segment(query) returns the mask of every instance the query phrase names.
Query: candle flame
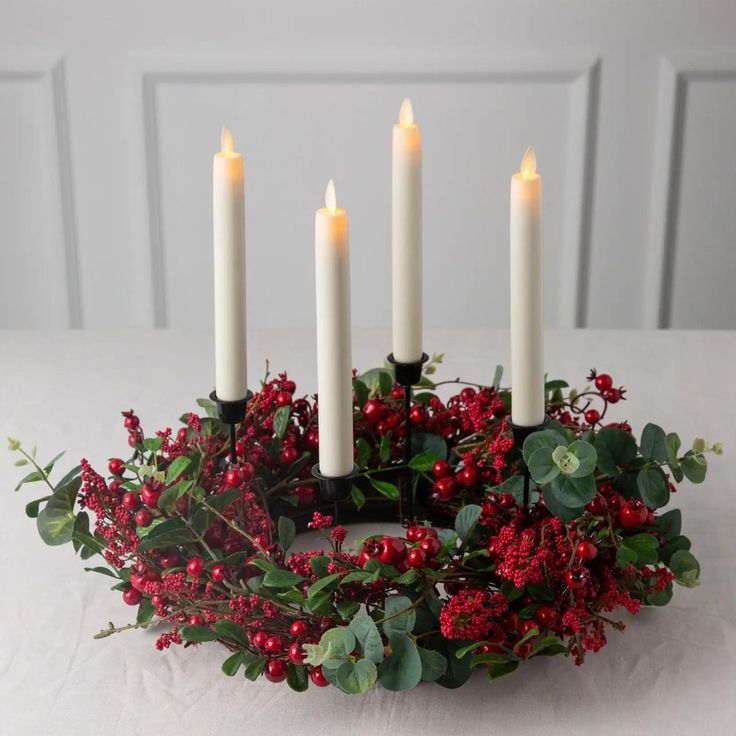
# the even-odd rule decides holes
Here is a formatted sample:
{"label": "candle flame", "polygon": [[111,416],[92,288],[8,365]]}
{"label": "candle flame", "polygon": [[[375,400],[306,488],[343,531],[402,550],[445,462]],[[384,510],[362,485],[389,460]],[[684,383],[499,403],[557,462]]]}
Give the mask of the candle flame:
{"label": "candle flame", "polygon": [[230,130],[227,126],[223,126],[221,136],[221,152],[226,155],[232,155],[233,151],[233,139],[232,134]]}
{"label": "candle flame", "polygon": [[524,155],[521,164],[521,169],[520,171],[522,179],[532,179],[536,174],[536,168],[537,164],[536,159],[536,155],[533,148],[528,147]]}
{"label": "candle flame", "polygon": [[400,108],[399,119],[400,125],[404,127],[409,127],[413,125],[414,121],[413,107],[410,99],[408,97],[403,100]]}
{"label": "candle flame", "polygon": [[334,180],[330,179],[327,185],[325,193],[325,206],[331,213],[335,213],[337,209],[336,200],[336,194]]}

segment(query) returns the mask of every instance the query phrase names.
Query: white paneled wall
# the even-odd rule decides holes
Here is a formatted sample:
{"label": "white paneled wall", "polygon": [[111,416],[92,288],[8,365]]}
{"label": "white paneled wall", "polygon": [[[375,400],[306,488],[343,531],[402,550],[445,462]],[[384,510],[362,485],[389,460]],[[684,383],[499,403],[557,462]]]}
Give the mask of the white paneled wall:
{"label": "white paneled wall", "polygon": [[4,0],[0,13],[0,327],[210,327],[212,321],[210,168],[222,123],[230,125],[246,158],[250,324],[255,327],[313,325],[313,213],[331,176],[351,217],[354,322],[362,327],[390,325],[390,136],[402,97],[410,95],[424,135],[425,277],[426,323],[431,326],[505,326],[508,322],[508,184],[526,146],[534,144],[545,183],[546,311],[549,326],[736,328],[736,206],[736,10],[732,2],[539,0],[508,3],[468,0],[452,3],[419,0],[239,2],[128,1],[124,4]]}

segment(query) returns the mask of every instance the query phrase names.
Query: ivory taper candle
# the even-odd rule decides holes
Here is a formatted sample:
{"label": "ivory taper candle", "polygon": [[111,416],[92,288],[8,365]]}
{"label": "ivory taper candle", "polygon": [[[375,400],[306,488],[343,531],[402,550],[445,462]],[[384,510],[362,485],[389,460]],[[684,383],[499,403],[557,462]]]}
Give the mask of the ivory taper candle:
{"label": "ivory taper candle", "polygon": [[421,130],[414,121],[411,102],[407,97],[401,105],[398,124],[394,124],[392,151],[392,320],[393,324],[392,347],[394,360],[404,363],[420,362],[423,353],[422,346],[422,167]]}
{"label": "ivory taper candle", "polygon": [[326,477],[341,477],[351,473],[354,465],[353,444],[351,329],[351,314],[348,218],[345,209],[337,208],[334,182],[330,180],[325,193],[325,207],[317,210],[315,217],[316,328],[317,336],[319,460],[319,472]]}
{"label": "ivory taper candle", "polygon": [[225,401],[235,401],[245,399],[247,392],[245,238],[244,195],[244,168],[242,155],[234,150],[232,135],[228,127],[223,127],[221,138],[221,151],[215,154],[213,166],[213,217],[214,273],[215,351],[215,389],[218,399]]}
{"label": "ivory taper candle", "polygon": [[512,421],[519,426],[536,426],[543,423],[545,414],[543,335],[543,257],[542,234],[542,180],[536,169],[536,155],[531,147],[524,155],[520,171],[512,176],[510,198],[510,295]]}

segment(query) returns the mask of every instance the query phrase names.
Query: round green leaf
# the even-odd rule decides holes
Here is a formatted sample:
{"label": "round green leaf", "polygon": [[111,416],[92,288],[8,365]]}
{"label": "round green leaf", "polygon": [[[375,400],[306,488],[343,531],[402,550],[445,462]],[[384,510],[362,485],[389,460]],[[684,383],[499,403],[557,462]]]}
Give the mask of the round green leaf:
{"label": "round green leaf", "polygon": [[584,506],[592,500],[596,492],[596,485],[593,476],[589,475],[578,478],[562,475],[558,475],[545,489],[545,498],[549,492],[563,505],[569,508],[579,508]]}
{"label": "round green leaf", "polygon": [[552,453],[552,459],[555,465],[558,467],[559,471],[565,475],[572,476],[579,470],[580,462],[577,457],[564,446],[558,446]]}
{"label": "round green leaf", "polygon": [[401,691],[413,688],[420,682],[422,673],[422,662],[417,648],[413,641],[405,634],[393,634],[390,638],[391,654],[383,660],[378,670],[378,678],[381,685],[386,689],[392,691]]}
{"label": "round green leaf", "polygon": [[447,669],[447,660],[442,654],[434,650],[426,649],[422,647],[417,647],[422,665],[422,669],[421,680],[427,682],[433,682],[444,675]]}
{"label": "round green leaf", "polygon": [[604,428],[599,431],[595,440],[595,448],[597,452],[597,466],[604,473],[612,477],[618,476],[620,472],[620,467],[626,466],[632,462],[637,454],[636,442],[630,433],[617,428]]}
{"label": "round green leaf", "polygon": [[335,627],[324,632],[320,640],[320,645],[328,650],[330,659],[331,658],[348,656],[355,648],[356,644],[356,638],[352,631],[346,627]]}
{"label": "round green leaf", "polygon": [[578,440],[570,444],[568,450],[576,457],[579,462],[578,468],[573,472],[569,474],[573,477],[581,477],[593,473],[597,460],[597,453],[593,445],[586,441],[582,440]]}
{"label": "round green leaf", "polygon": [[546,447],[553,451],[558,445],[568,446],[568,439],[562,434],[556,430],[552,429],[547,429],[538,432],[534,432],[527,437],[523,445],[522,455],[525,463],[529,466],[529,461],[533,453],[542,447]]}
{"label": "round green leaf", "polygon": [[670,494],[669,483],[663,471],[658,467],[646,468],[640,471],[637,476],[637,486],[643,500],[648,507],[653,508],[658,508],[664,506],[669,502]]}
{"label": "round green leaf", "polygon": [[547,446],[542,446],[535,450],[529,457],[528,464],[529,472],[536,483],[543,484],[550,482],[559,475],[560,469],[553,457],[555,449]]}
{"label": "round green leaf", "polygon": [[686,587],[694,587],[699,584],[700,566],[696,558],[688,550],[678,550],[673,554],[669,564],[670,569],[678,583]]}
{"label": "round green leaf", "polygon": [[384,609],[386,621],[382,624],[384,632],[389,637],[393,634],[411,633],[416,620],[416,610],[404,611],[412,605],[411,601],[408,597],[402,596],[390,596],[385,599]]}
{"label": "round green leaf", "polygon": [[464,541],[468,536],[477,523],[481,513],[481,507],[474,504],[468,504],[461,509],[458,513],[455,520],[455,529],[460,540]]}
{"label": "round green leaf", "polygon": [[378,672],[374,662],[367,659],[360,659],[354,662],[350,661],[344,663],[337,669],[336,680],[339,688],[345,692],[351,694],[363,693],[369,690],[376,682]]}
{"label": "round green leaf", "polygon": [[584,512],[584,507],[569,507],[557,500],[548,486],[544,492],[544,501],[545,505],[552,515],[559,517],[563,522],[567,523],[581,516]]}
{"label": "round green leaf", "polygon": [[349,623],[348,627],[355,636],[363,653],[364,657],[378,664],[382,661],[384,654],[384,648],[381,636],[375,623],[371,617],[367,615],[362,615],[355,618]]}

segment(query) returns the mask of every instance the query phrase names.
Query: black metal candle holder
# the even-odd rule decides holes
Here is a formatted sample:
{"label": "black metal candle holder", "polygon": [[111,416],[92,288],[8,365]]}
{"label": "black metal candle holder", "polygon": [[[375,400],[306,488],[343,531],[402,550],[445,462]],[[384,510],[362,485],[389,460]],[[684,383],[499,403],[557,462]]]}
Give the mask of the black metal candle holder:
{"label": "black metal candle holder", "polygon": [[252,399],[252,392],[248,391],[245,398],[233,401],[225,401],[218,398],[215,391],[211,391],[209,398],[216,404],[218,415],[221,421],[229,426],[229,435],[231,447],[231,463],[235,464],[237,461],[237,451],[236,426],[244,421],[248,402]]}
{"label": "black metal candle holder", "polygon": [[[397,361],[392,352],[387,358],[394,368],[395,383],[404,387],[405,450],[405,459],[406,467],[405,483],[409,506],[409,518],[413,519],[415,515],[415,500],[412,491],[413,474],[409,466],[412,456],[411,407],[412,387],[420,382],[423,364],[429,360],[429,356],[425,352],[419,361],[407,363]],[[399,497],[399,515],[403,520],[403,490]]]}
{"label": "black metal candle holder", "polygon": [[[511,428],[515,445],[522,452],[524,442],[528,436],[535,432],[540,431],[545,429],[548,423],[548,419],[546,417],[542,424],[533,426],[524,426],[515,424],[510,420],[507,421],[508,426]],[[522,456],[524,485],[523,486],[523,507],[529,507],[531,479],[529,469]]]}
{"label": "black metal candle holder", "polygon": [[353,483],[359,471],[358,467],[354,465],[352,471],[347,475],[335,477],[326,476],[321,473],[319,469],[319,464],[314,464],[311,472],[313,477],[318,480],[321,494],[325,500],[333,502],[334,508],[334,522],[339,524],[339,503],[344,500],[350,497]]}

